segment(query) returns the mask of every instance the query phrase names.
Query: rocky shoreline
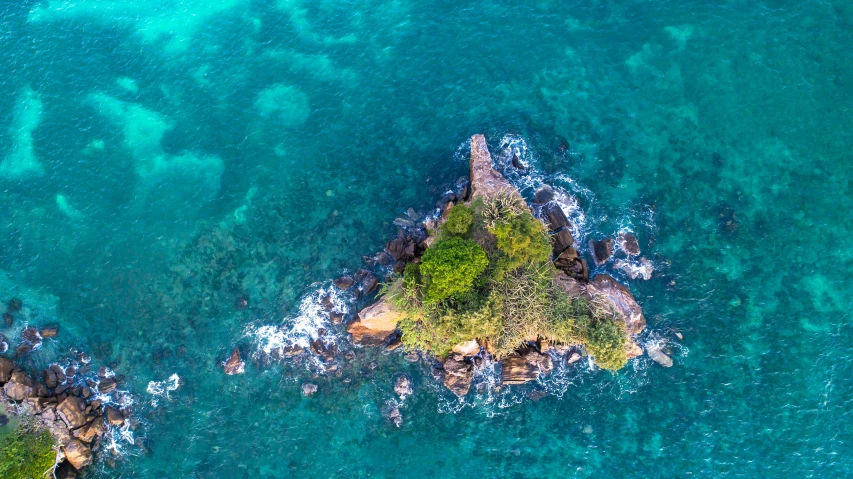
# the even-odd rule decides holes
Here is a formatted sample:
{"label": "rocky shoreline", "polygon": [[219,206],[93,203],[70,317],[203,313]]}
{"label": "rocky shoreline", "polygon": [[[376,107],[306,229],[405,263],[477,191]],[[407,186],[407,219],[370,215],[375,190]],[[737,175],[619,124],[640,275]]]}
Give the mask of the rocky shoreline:
{"label": "rocky shoreline", "polygon": [[[80,470],[84,470],[93,464],[94,455],[108,447],[108,439],[114,430],[130,426],[132,411],[132,402],[126,393],[117,389],[118,383],[115,373],[103,366],[94,371],[88,354],[77,352],[72,358],[65,358],[51,364],[38,375],[32,375],[26,372],[21,365],[6,357],[0,355],[0,407],[5,413],[0,415],[0,427],[14,419],[27,424],[27,431],[23,434],[38,434],[46,431],[53,440],[56,457],[52,476],[61,479],[75,478]],[[32,348],[33,341],[23,337],[21,344]],[[22,350],[19,345],[16,350],[20,354]]]}

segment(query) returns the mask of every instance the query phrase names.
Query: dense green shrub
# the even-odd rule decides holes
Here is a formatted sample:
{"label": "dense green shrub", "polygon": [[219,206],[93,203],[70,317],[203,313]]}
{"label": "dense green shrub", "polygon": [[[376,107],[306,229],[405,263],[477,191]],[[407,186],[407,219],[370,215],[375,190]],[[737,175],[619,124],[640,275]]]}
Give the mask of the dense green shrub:
{"label": "dense green shrub", "polygon": [[19,426],[19,429],[0,437],[0,477],[7,479],[40,479],[44,477],[51,477],[49,472],[55,464],[56,456],[53,439],[47,431],[35,432],[26,431]]}
{"label": "dense green shrub", "polygon": [[476,278],[485,270],[489,263],[486,253],[480,245],[472,241],[456,237],[452,237],[437,242],[424,253],[419,270],[425,287],[424,302],[435,302],[444,300],[454,295],[464,293],[470,290]]}
{"label": "dense green shrub", "polygon": [[471,208],[464,204],[460,203],[450,208],[446,221],[442,226],[442,232],[443,232],[449,235],[455,235],[459,236],[467,234],[473,222],[473,212]]}
{"label": "dense green shrub", "polygon": [[627,364],[627,337],[624,324],[620,321],[609,319],[597,319],[590,322],[587,326],[585,347],[599,367],[613,371],[617,371]]}
{"label": "dense green shrub", "polygon": [[499,275],[530,263],[545,263],[550,259],[551,247],[546,228],[543,223],[535,218],[528,212],[498,221],[490,228],[491,233],[495,236],[498,248],[502,254],[498,261],[498,271]]}

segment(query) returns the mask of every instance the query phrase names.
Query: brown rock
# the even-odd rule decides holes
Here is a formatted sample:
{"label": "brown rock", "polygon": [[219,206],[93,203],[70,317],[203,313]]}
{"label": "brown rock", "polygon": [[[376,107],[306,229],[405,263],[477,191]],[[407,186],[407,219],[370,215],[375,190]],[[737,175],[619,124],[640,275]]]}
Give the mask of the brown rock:
{"label": "brown rock", "polygon": [[27,355],[34,349],[32,344],[22,343],[15,350],[15,357],[21,358]]}
{"label": "brown rock", "polygon": [[124,417],[122,413],[117,409],[111,406],[107,406],[105,409],[105,415],[107,422],[111,425],[116,426],[120,426],[124,424]]}
{"label": "brown rock", "polygon": [[77,472],[74,468],[70,463],[66,461],[59,465],[55,471],[54,475],[56,479],[77,479]]}
{"label": "brown rock", "polygon": [[363,309],[358,315],[358,319],[347,327],[347,331],[353,336],[353,341],[360,344],[378,346],[384,345],[385,341],[389,335],[395,331],[398,322],[402,316],[394,307],[392,304],[384,300],[380,301]]}
{"label": "brown rock", "polygon": [[624,252],[630,256],[636,256],[640,254],[640,248],[637,239],[633,233],[627,232],[620,232],[617,236],[617,242],[619,246]]}
{"label": "brown rock", "polygon": [[61,402],[57,408],[57,412],[60,417],[70,429],[76,429],[86,424],[85,410],[86,406],[83,400],[74,396],[68,396],[65,400]]}
{"label": "brown rock", "polygon": [[40,329],[39,333],[42,338],[52,338],[57,336],[59,330],[58,326],[47,326]]}
{"label": "brown rock", "polygon": [[537,379],[540,374],[547,374],[553,369],[553,365],[550,356],[531,350],[524,354],[512,354],[501,360],[501,378],[502,384],[522,384]]}
{"label": "brown rock", "polygon": [[90,443],[102,435],[106,432],[106,427],[104,421],[104,416],[99,415],[88,422],[85,426],[73,431],[72,435],[84,443]]}
{"label": "brown rock", "polygon": [[378,281],[376,277],[372,274],[367,274],[361,283],[364,294],[369,294],[376,290],[378,286]]}
{"label": "brown rock", "polygon": [[352,277],[348,276],[343,276],[333,281],[334,285],[339,289],[344,291],[349,289],[354,285],[355,281]]}
{"label": "brown rock", "polygon": [[572,246],[573,242],[573,238],[570,231],[568,229],[564,228],[555,233],[550,236],[553,248],[554,255],[559,255],[566,250]]}
{"label": "brown rock", "polygon": [[75,469],[80,470],[85,467],[92,464],[91,449],[81,441],[77,439],[73,439],[64,447],[66,458],[68,461]]}
{"label": "brown rock", "polygon": [[43,374],[43,379],[46,386],[51,389],[56,387],[58,383],[57,382],[57,378],[55,372],[50,369],[46,369]]}
{"label": "brown rock", "polygon": [[56,376],[57,383],[61,383],[66,380],[66,376],[65,371],[62,367],[57,364],[53,364],[49,366],[49,370],[53,371]]}
{"label": "brown rock", "polygon": [[3,390],[6,396],[10,399],[16,401],[22,401],[27,398],[34,396],[35,394],[33,387],[29,385],[12,381],[5,383]]}
{"label": "brown rock", "polygon": [[4,383],[10,380],[12,373],[15,368],[15,364],[9,359],[5,357],[0,357],[0,383]]}
{"label": "brown rock", "polygon": [[556,231],[570,226],[569,221],[562,208],[556,203],[550,203],[543,208],[542,213],[547,221],[549,230],[552,231]]}
{"label": "brown rock", "polygon": [[232,352],[231,356],[223,364],[224,370],[226,374],[231,375],[243,374],[245,369],[245,364],[241,357],[239,350],[236,346]]}
{"label": "brown rock", "polygon": [[459,397],[463,397],[468,393],[473,377],[473,366],[470,362],[464,361],[463,357],[457,354],[447,359],[443,365],[444,373],[444,377],[443,384],[450,390]]}
{"label": "brown rock", "polygon": [[492,166],[492,160],[484,136],[480,135],[473,135],[470,142],[471,150],[470,158],[471,198],[472,200],[478,197],[488,197],[493,196],[499,193],[505,193],[520,196],[517,190],[499,173]]}
{"label": "brown rock", "polygon": [[41,344],[42,339],[38,331],[35,327],[30,326],[24,329],[21,334],[21,338],[25,341],[31,343],[35,345]]}
{"label": "brown rock", "polygon": [[109,377],[101,380],[98,384],[98,391],[103,394],[107,394],[116,389],[117,383],[114,377]]}
{"label": "brown rock", "polygon": [[640,306],[629,289],[619,283],[613,278],[606,274],[599,274],[586,286],[586,293],[590,298],[603,299],[609,304],[612,310],[619,318],[625,322],[627,332],[631,335],[639,334],[645,328],[646,320],[643,314]]}
{"label": "brown rock", "polygon": [[535,192],[534,197],[534,202],[537,204],[543,204],[547,203],[552,200],[555,196],[555,192],[551,186],[546,185],[541,188]]}
{"label": "brown rock", "polygon": [[642,355],[643,351],[642,347],[637,344],[637,343],[632,341],[629,349],[627,355],[627,357],[629,360]]}
{"label": "brown rock", "polygon": [[614,252],[613,241],[611,237],[607,237],[597,241],[590,239],[589,242],[589,247],[593,255],[593,257],[597,265],[604,265]]}

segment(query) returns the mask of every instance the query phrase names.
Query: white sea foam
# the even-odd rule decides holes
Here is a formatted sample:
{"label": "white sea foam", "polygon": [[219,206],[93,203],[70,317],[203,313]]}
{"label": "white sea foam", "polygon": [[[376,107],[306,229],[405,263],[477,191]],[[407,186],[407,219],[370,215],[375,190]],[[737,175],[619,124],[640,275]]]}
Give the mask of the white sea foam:
{"label": "white sea foam", "polygon": [[155,408],[158,404],[160,398],[170,399],[169,393],[176,390],[180,387],[181,378],[174,372],[167,380],[161,381],[152,381],[148,383],[146,391],[152,395],[151,404]]}
{"label": "white sea foam", "polygon": [[346,313],[348,309],[348,298],[337,288],[331,285],[319,288],[304,297],[301,301],[298,312],[295,316],[285,318],[280,325],[249,325],[244,332],[244,336],[251,338],[257,345],[259,352],[270,355],[277,350],[281,351],[291,348],[308,348],[311,341],[320,337],[319,329],[324,328],[327,332],[322,339],[327,343],[336,341],[330,327],[328,307],[332,312]]}

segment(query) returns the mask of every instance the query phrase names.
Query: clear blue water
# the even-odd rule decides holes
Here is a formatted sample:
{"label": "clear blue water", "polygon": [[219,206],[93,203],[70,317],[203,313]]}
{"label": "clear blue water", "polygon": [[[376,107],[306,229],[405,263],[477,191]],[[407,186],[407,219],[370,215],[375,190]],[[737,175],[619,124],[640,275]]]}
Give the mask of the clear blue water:
{"label": "clear blue water", "polygon": [[[33,368],[77,346],[124,376],[122,386],[136,394],[138,424],[122,458],[100,461],[89,477],[259,478],[386,477],[847,477],[853,474],[850,294],[853,157],[849,152],[853,80],[853,7],[846,1],[794,2],[499,1],[491,2],[172,0],[47,0],[3,3],[0,9],[0,296],[22,296],[32,323],[58,322],[62,334],[27,360]],[[525,156],[544,180],[561,185],[577,198],[585,216],[584,239],[632,227],[659,274],[630,284],[648,317],[649,337],[672,341],[675,366],[667,370],[642,357],[616,375],[586,368],[564,369],[542,383],[474,394],[461,404],[432,381],[428,366],[378,351],[359,350],[334,373],[303,362],[257,364],[249,359],[245,375],[227,378],[218,366],[236,344],[250,357],[266,344],[257,331],[286,333],[313,316],[299,305],[343,271],[355,269],[397,231],[392,221],[410,208],[424,212],[466,171],[464,142],[473,133],[485,133],[494,152],[505,138],[527,145]],[[397,429],[384,416],[396,372],[412,374],[416,392],[400,407],[405,423]],[[156,399],[146,388],[174,374],[181,378],[180,388]],[[299,385],[309,380],[320,387],[314,398],[302,398]],[[551,393],[536,402],[527,395],[538,388]],[[332,331],[344,352],[350,348],[338,330]],[[249,309],[235,308],[238,297],[249,298]]]}

